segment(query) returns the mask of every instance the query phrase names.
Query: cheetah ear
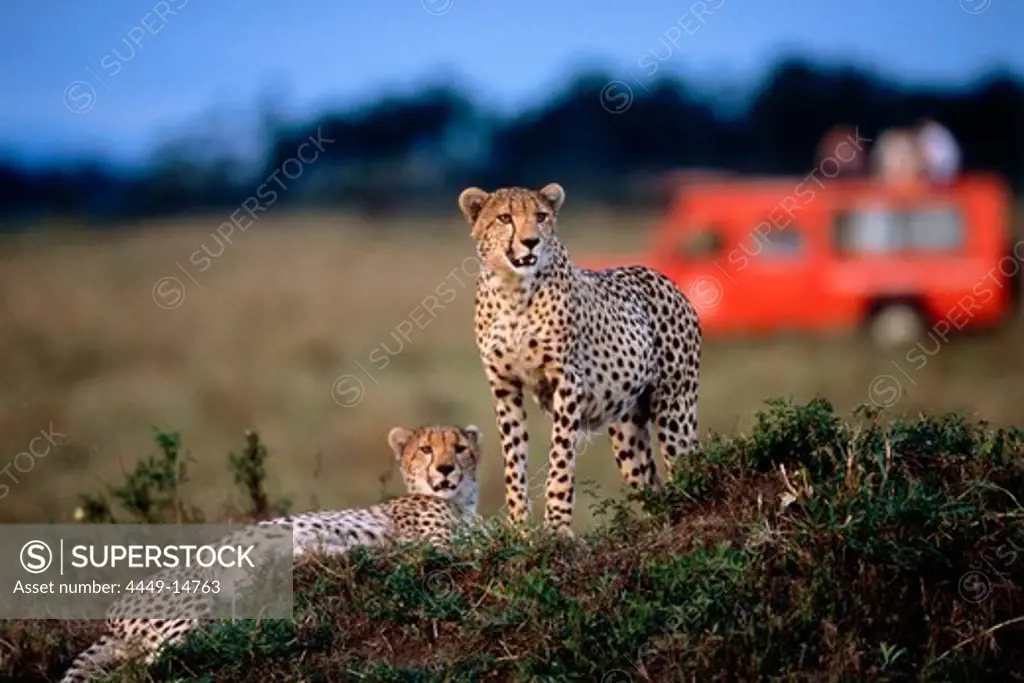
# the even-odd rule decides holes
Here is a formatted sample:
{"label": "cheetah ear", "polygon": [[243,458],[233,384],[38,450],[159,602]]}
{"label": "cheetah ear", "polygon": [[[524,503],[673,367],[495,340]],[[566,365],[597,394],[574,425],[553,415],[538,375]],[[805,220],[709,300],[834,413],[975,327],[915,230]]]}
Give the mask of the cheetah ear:
{"label": "cheetah ear", "polygon": [[474,224],[486,202],[490,196],[486,191],[476,187],[468,187],[460,195],[458,200],[459,208],[471,225]]}
{"label": "cheetah ear", "polygon": [[395,427],[388,433],[388,442],[395,454],[396,458],[401,459],[402,454],[405,447],[413,435],[413,431],[400,427]]}
{"label": "cheetah ear", "polygon": [[557,183],[550,183],[541,188],[539,193],[551,206],[554,212],[558,213],[564,204],[565,198],[565,192],[561,185]]}
{"label": "cheetah ear", "polygon": [[460,430],[475,443],[478,448],[481,441],[481,436],[479,428],[474,425],[467,425]]}

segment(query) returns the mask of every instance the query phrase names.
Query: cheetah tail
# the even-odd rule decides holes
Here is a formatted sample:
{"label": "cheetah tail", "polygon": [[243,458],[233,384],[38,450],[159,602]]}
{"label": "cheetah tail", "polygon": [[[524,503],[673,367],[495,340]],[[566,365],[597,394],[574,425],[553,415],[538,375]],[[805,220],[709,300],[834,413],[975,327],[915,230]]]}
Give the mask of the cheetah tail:
{"label": "cheetah tail", "polygon": [[84,683],[120,664],[131,658],[131,653],[120,639],[110,635],[104,635],[87,649],[80,653],[74,660],[62,679],[60,683]]}

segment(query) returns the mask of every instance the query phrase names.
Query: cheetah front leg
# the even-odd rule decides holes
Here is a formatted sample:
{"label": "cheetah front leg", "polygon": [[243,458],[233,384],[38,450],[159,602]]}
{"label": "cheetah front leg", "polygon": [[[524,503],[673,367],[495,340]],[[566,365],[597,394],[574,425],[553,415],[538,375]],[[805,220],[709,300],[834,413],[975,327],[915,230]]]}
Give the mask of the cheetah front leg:
{"label": "cheetah front leg", "polygon": [[581,423],[583,393],[574,372],[562,372],[558,388],[553,397],[551,444],[549,459],[549,471],[547,476],[545,523],[556,532],[572,536],[571,526],[574,498],[575,473],[577,446],[585,435]]}
{"label": "cheetah front leg", "polygon": [[528,521],[529,515],[527,480],[528,434],[527,418],[524,403],[524,394],[522,382],[502,376],[494,368],[489,366],[487,372],[491,388],[496,421],[504,460],[505,478],[505,497],[508,519],[514,524],[522,524]]}

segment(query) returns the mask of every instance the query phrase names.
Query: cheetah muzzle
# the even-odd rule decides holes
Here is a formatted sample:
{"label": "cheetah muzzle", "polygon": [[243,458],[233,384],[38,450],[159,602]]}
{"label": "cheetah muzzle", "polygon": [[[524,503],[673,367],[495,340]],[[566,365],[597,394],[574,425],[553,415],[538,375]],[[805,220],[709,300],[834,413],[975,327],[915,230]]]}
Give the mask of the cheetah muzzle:
{"label": "cheetah muzzle", "polygon": [[512,265],[518,268],[528,268],[536,265],[538,261],[537,257],[532,254],[518,258],[510,253],[507,253],[509,261]]}

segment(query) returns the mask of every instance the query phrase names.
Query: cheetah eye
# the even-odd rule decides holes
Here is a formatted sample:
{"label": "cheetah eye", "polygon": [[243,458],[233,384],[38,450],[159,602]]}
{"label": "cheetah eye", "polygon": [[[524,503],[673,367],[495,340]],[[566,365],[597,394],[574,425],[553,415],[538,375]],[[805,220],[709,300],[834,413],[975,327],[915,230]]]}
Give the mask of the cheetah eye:
{"label": "cheetah eye", "polygon": [[423,453],[428,455],[432,453],[432,448],[428,445],[424,445],[420,447],[420,451]]}
{"label": "cheetah eye", "polygon": [[503,223],[508,224],[512,224],[512,217],[509,213],[504,213],[497,216],[497,220]]}
{"label": "cheetah eye", "polygon": [[548,214],[544,212],[538,212],[535,218],[538,223],[542,223],[547,220],[548,216]]}
{"label": "cheetah eye", "polygon": [[464,453],[467,447],[465,445],[461,444],[457,444],[454,449],[456,453]]}

